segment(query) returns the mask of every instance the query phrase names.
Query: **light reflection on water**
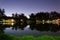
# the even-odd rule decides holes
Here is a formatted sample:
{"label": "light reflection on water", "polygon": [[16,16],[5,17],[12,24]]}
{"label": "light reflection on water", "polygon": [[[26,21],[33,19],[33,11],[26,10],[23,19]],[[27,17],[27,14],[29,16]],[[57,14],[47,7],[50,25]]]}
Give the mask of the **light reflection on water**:
{"label": "light reflection on water", "polygon": [[[43,20],[42,21],[39,20],[36,21],[37,24],[39,24],[39,25],[36,26],[36,25],[28,25],[27,26],[22,23],[21,25],[18,22],[19,26],[17,26],[17,24],[15,24],[15,21],[13,19],[3,20],[3,25],[12,25],[12,26],[8,26],[7,28],[5,28],[4,32],[5,32],[5,34],[11,34],[11,35],[22,36],[22,35],[33,35],[33,36],[40,36],[40,35],[45,35],[46,34],[46,35],[60,35],[60,31],[57,31],[57,32],[50,32],[51,30],[50,29],[52,29],[53,31],[55,30],[55,26],[56,26],[56,30],[59,27],[60,28],[59,26],[54,25],[57,24],[60,25],[60,20],[59,21],[58,20],[52,20],[52,21],[48,20],[47,21]],[[52,27],[49,29],[49,31],[45,31],[46,30],[46,28]],[[47,25],[45,25],[45,23],[48,23],[48,26]],[[51,24],[51,23],[54,24],[49,26],[49,24]],[[39,24],[41,22],[43,25]],[[43,30],[41,31],[41,29]],[[40,28],[41,25],[41,28]],[[12,27],[12,26],[14,26]],[[8,28],[8,27],[10,27]],[[21,21],[22,21],[22,20]],[[14,24],[15,24],[15,25]],[[40,25],[40,26],[39,26]],[[44,27],[43,26],[44,26]],[[43,28],[43,29],[42,28]],[[53,28],[53,29],[52,28]],[[54,29],[54,30],[53,29]],[[60,29],[59,30],[60,30]],[[43,31],[44,30],[44,31]]]}
{"label": "light reflection on water", "polygon": [[[52,24],[50,23],[60,25],[60,19],[56,19],[54,20],[44,20],[40,21],[42,20],[38,20],[34,21],[37,23],[35,24],[42,24],[40,23],[45,24],[45,23]],[[2,19],[4,20],[0,21],[1,23],[2,21],[3,25],[13,25],[18,22],[15,21],[17,20],[11,19],[6,19],[8,20]],[[21,18],[21,24],[22,26],[24,22]],[[28,22],[29,20],[27,22],[27,24],[31,24],[29,23],[33,21]],[[20,21],[19,22],[20,24]]]}
{"label": "light reflection on water", "polygon": [[11,34],[19,36],[20,34],[20,36],[23,35],[36,35],[36,36],[41,33],[35,30],[31,31],[33,30],[29,29],[29,26],[28,28],[29,24],[24,30],[19,29],[15,30],[12,30],[12,27],[8,28],[7,28],[4,30],[6,34]]}
{"label": "light reflection on water", "polygon": [[18,36],[29,35],[37,36],[44,35],[49,35],[56,36],[60,36],[60,31],[54,32],[53,32],[47,31],[49,32],[45,31],[38,31],[34,29],[35,30],[32,30],[28,27],[30,27],[28,24],[28,26],[24,28],[24,30],[19,29],[15,30],[12,30],[12,27],[8,28],[7,27],[4,31],[6,35],[7,34]]}

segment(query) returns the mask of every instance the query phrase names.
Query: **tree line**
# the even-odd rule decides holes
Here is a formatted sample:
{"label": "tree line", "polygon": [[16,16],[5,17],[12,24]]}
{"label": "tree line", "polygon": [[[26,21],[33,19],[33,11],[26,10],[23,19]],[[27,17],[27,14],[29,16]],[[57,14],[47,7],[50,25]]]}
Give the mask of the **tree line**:
{"label": "tree line", "polygon": [[[50,13],[48,12],[44,12],[32,13],[28,16],[31,18],[27,18],[24,14],[25,13],[20,14],[16,13],[12,13],[12,17],[15,18],[23,18],[33,20],[37,20],[35,19],[42,20],[51,20],[55,19],[60,18],[60,13],[59,13],[55,11],[51,12]],[[5,11],[5,9],[0,9],[0,17],[7,17],[9,16],[6,16]]]}

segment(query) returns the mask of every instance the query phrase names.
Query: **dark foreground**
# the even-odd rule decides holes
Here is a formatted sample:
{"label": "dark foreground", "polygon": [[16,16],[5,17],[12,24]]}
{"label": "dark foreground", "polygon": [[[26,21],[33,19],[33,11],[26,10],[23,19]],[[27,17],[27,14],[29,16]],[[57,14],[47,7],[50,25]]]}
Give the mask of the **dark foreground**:
{"label": "dark foreground", "polygon": [[0,40],[60,40],[60,36],[53,36],[43,35],[38,37],[30,36],[19,36],[7,35],[3,34],[5,35],[0,35]]}

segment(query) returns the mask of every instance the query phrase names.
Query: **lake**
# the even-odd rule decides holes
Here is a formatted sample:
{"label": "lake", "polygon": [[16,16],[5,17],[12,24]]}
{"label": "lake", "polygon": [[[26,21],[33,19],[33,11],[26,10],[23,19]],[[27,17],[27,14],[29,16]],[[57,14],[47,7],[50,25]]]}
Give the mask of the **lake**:
{"label": "lake", "polygon": [[40,24],[38,25],[34,24],[28,25],[24,24],[26,25],[12,25],[14,26],[10,25],[0,25],[0,31],[1,29],[0,33],[1,32],[5,34],[18,36],[31,35],[35,36],[48,35],[56,36],[60,36],[60,27],[58,25],[52,24]]}

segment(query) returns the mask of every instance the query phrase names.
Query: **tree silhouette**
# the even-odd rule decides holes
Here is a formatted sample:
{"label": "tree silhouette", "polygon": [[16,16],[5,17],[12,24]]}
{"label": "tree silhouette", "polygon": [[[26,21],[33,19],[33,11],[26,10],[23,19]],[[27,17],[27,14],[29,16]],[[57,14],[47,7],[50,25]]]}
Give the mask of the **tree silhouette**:
{"label": "tree silhouette", "polygon": [[35,16],[33,13],[30,15],[30,19],[31,21],[30,22],[31,24],[35,24],[36,23]]}
{"label": "tree silhouette", "polygon": [[3,13],[5,13],[5,9],[0,9],[0,17],[5,17],[7,16]]}

